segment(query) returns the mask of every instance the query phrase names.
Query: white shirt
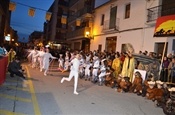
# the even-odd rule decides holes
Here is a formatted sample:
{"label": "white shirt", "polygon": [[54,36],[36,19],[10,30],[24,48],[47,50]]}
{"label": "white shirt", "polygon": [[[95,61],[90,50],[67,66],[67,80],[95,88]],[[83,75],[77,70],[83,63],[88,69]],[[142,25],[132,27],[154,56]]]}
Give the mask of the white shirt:
{"label": "white shirt", "polygon": [[71,70],[72,71],[78,72],[79,71],[80,61],[76,58],[75,58],[70,62],[72,63]]}

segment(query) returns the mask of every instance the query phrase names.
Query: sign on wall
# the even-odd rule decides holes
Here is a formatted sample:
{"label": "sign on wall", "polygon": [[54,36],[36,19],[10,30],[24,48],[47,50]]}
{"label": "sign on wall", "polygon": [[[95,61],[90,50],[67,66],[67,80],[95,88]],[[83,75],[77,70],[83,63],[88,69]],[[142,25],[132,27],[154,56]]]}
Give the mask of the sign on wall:
{"label": "sign on wall", "polygon": [[154,33],[154,37],[164,37],[171,36],[175,36],[175,15],[170,15],[168,16],[164,16],[157,19]]}

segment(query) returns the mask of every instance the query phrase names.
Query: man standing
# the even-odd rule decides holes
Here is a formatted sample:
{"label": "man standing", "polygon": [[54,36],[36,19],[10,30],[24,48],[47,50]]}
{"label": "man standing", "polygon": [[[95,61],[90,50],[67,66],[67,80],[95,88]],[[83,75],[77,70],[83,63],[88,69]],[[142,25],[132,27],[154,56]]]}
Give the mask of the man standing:
{"label": "man standing", "polygon": [[77,54],[73,60],[71,62],[71,70],[68,78],[63,77],[61,81],[62,84],[64,81],[64,80],[69,81],[71,80],[74,75],[74,94],[78,95],[77,89],[78,79],[79,70],[80,62],[80,54]]}

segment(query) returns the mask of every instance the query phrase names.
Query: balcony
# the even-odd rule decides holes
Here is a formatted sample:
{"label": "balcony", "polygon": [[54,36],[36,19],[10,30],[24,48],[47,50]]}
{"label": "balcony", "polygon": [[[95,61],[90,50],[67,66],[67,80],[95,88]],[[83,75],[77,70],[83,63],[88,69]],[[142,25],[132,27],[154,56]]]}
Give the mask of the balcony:
{"label": "balcony", "polygon": [[119,18],[117,18],[115,24],[113,24],[109,21],[111,20],[108,20],[104,21],[102,32],[106,33],[109,32],[115,31],[119,31]]}
{"label": "balcony", "polygon": [[91,6],[87,6],[79,10],[72,15],[69,16],[68,21],[69,22],[70,22],[78,18],[79,18],[84,15],[89,13],[90,15],[92,13],[92,9]]}
{"label": "balcony", "polygon": [[69,3],[65,1],[59,1],[58,4],[64,6],[68,7],[69,5]]}
{"label": "balcony", "polygon": [[156,21],[156,19],[162,16],[172,15],[175,14],[175,6],[174,8],[175,4],[174,2],[174,4],[162,5],[158,6],[148,9],[147,8],[148,13],[147,18],[147,23],[149,23],[153,21]]}
{"label": "balcony", "polygon": [[75,3],[79,1],[80,0],[70,0],[69,5],[69,6],[73,6]]}
{"label": "balcony", "polygon": [[66,36],[67,39],[74,38],[72,39],[77,38],[84,38],[85,34],[85,33],[88,29],[90,32],[90,27],[86,27],[82,28],[75,30],[71,32],[68,32]]}

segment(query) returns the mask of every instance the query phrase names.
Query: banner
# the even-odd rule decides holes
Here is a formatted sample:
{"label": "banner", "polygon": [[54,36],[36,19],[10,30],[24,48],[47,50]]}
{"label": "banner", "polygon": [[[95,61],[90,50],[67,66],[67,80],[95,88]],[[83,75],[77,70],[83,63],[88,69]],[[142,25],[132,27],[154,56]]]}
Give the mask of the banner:
{"label": "banner", "polygon": [[76,19],[76,26],[80,26],[81,24],[81,19]]}
{"label": "banner", "polygon": [[154,33],[154,37],[164,37],[171,36],[175,36],[175,15],[168,15],[170,16],[166,16],[160,17],[157,19]]}
{"label": "banner", "polygon": [[32,17],[34,17],[35,13],[35,9],[33,8],[29,8],[28,15]]}
{"label": "banner", "polygon": [[14,11],[16,8],[16,3],[12,2],[10,2],[9,5],[9,9],[10,11]]}
{"label": "banner", "polygon": [[48,21],[50,21],[52,13],[50,12],[46,12],[45,20],[46,19]]}
{"label": "banner", "polygon": [[68,23],[67,22],[67,16],[62,15],[61,19],[61,23],[64,24]]}

